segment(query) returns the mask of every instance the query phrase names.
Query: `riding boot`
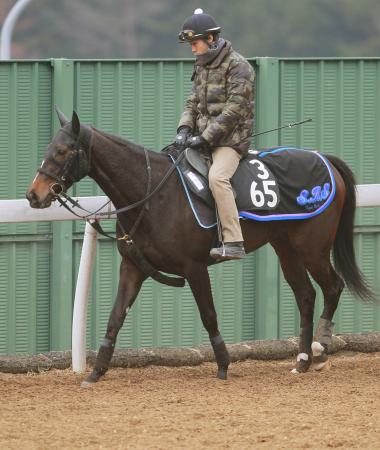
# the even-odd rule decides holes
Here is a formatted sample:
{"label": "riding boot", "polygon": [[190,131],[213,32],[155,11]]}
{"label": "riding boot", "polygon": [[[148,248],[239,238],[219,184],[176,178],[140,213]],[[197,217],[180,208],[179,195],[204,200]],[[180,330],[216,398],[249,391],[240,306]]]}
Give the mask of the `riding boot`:
{"label": "riding boot", "polygon": [[244,242],[241,241],[237,242],[226,242],[217,248],[212,248],[210,252],[211,257],[218,261],[230,260],[243,259],[246,255],[244,247]]}

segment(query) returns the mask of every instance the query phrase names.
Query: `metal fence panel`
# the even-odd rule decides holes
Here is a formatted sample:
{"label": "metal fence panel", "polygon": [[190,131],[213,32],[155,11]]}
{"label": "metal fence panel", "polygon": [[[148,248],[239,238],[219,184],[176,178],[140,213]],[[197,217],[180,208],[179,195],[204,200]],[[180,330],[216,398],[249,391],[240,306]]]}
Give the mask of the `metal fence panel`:
{"label": "metal fence panel", "polygon": [[[183,104],[191,85],[192,61],[158,61],[87,61],[54,60],[0,62],[0,198],[22,198],[42,158],[43,152],[58,126],[52,107],[55,103],[68,115],[75,108],[83,122],[125,137],[157,150],[172,140]],[[310,116],[314,121],[304,126],[260,136],[253,142],[257,148],[278,144],[311,147],[340,156],[352,167],[360,183],[375,183],[380,169],[379,143],[380,139],[380,59],[292,59],[258,58],[252,62],[257,68],[256,130],[261,131]],[[69,347],[73,295],[84,227],[81,222],[52,223],[0,225],[0,354],[64,349]],[[227,263],[211,268],[210,272],[220,328],[227,343],[250,339],[286,337],[298,334],[299,320],[293,294],[283,279],[276,256],[268,245],[241,262]],[[155,345],[193,345],[208,341],[190,290],[171,288],[147,281],[120,334],[118,345],[122,347],[137,347]],[[91,292],[87,337],[89,348],[96,348],[104,332],[116,291],[120,259],[112,242],[100,238]],[[361,268],[379,290],[380,208],[365,208],[357,214],[355,243]],[[337,330],[345,332],[378,330],[380,322],[379,311],[374,306],[361,305],[345,291],[336,318]],[[99,195],[102,191],[87,177],[72,189],[75,195]],[[322,299],[318,292],[316,317],[321,313]],[[111,221],[104,224],[108,231],[113,232],[115,223]]]}
{"label": "metal fence panel", "polygon": [[[50,274],[49,270],[50,258],[51,225],[48,221],[38,223],[0,224],[0,354],[23,352],[36,353],[50,349],[49,325],[50,311]],[[0,70],[0,198],[22,198],[35,173],[36,168],[42,158],[43,152],[51,138],[52,72],[50,62],[34,61],[32,62],[1,62]]]}

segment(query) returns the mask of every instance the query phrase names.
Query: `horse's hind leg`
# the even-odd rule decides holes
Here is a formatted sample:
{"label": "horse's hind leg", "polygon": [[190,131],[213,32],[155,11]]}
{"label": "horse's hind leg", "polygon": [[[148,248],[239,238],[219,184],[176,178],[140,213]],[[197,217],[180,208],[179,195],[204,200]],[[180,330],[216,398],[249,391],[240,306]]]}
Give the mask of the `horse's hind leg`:
{"label": "horse's hind leg", "polygon": [[141,273],[128,259],[124,257],[121,262],[120,269],[120,276],[117,295],[109,320],[106,333],[103,341],[99,349],[94,367],[92,372],[82,384],[83,387],[98,381],[108,370],[111,359],[113,355],[117,336],[119,331],[123,324],[129,310],[136,298],[143,282],[146,276]]}
{"label": "horse's hind leg", "polygon": [[324,297],[324,308],[320,319],[317,328],[314,341],[312,345],[313,357],[313,369],[320,370],[325,368],[328,360],[327,352],[332,340],[333,324],[332,319],[338,305],[341,293],[344,287],[344,282],[336,272],[331,264],[329,256],[325,255],[325,258],[316,258],[308,263],[308,269],[314,279],[321,287]]}
{"label": "horse's hind leg", "polygon": [[299,373],[306,372],[309,368],[312,362],[312,352],[311,348],[313,336],[313,317],[316,292],[311,283],[305,267],[293,249],[288,241],[284,239],[276,242],[271,242],[280,260],[281,266],[286,280],[292,289],[294,293],[300,314],[300,331],[299,352],[297,356],[297,361],[296,366],[291,373]]}
{"label": "horse's hind leg", "polygon": [[218,329],[217,316],[214,305],[213,300],[209,275],[206,266],[200,265],[194,265],[194,262],[186,273],[186,278],[188,281],[197,304],[200,314],[202,322],[209,335],[210,341],[213,348],[218,367],[217,377],[220,379],[227,379],[227,372],[230,361],[230,358],[224,341]]}

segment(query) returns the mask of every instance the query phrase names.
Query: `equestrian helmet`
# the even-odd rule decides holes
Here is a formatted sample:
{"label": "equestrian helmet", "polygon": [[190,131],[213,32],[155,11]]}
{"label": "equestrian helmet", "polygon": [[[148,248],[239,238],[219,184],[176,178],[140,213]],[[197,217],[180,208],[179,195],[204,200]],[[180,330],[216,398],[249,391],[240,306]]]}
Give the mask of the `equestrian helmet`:
{"label": "equestrian helmet", "polygon": [[210,14],[205,14],[201,8],[197,8],[192,16],[188,17],[184,22],[182,26],[182,30],[178,35],[180,43],[191,42],[197,39],[206,39],[210,34],[215,35],[220,34],[221,28]]}

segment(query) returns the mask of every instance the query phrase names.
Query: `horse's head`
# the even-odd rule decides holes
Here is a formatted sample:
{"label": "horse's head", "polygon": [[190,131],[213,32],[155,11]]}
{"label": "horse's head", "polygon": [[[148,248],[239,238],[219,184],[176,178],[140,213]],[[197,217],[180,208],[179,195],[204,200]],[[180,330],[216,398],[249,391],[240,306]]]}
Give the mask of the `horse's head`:
{"label": "horse's head", "polygon": [[71,122],[56,108],[59,119],[62,128],[57,132],[47,149],[44,159],[33,181],[26,194],[31,207],[36,208],[48,208],[60,193],[69,189],[72,184],[87,175],[89,170],[89,164],[86,152],[83,148],[83,126],[81,131],[80,119],[74,110]]}

